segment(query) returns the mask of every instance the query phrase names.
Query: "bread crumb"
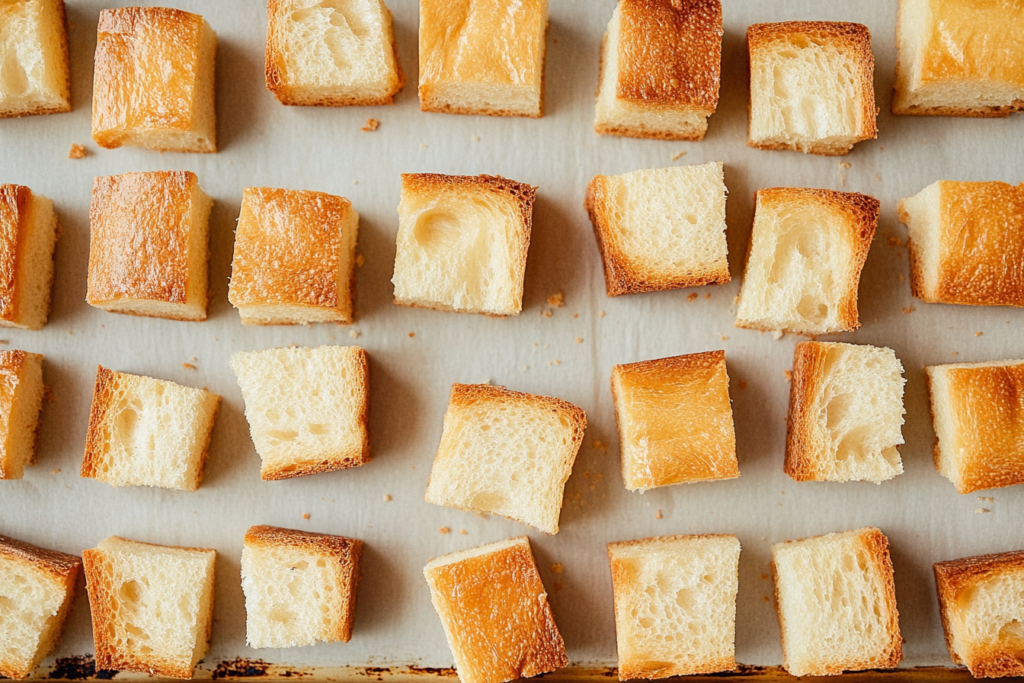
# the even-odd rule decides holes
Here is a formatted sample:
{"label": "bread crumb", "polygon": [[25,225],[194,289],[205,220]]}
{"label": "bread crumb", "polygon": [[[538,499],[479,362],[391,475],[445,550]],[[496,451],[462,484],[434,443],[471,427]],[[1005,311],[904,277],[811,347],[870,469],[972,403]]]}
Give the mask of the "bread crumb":
{"label": "bread crumb", "polygon": [[991,511],[990,509],[982,508],[976,508],[974,513],[979,514],[990,513]]}
{"label": "bread crumb", "polygon": [[710,300],[711,299],[711,295],[710,293],[706,293],[704,296],[704,297],[706,300]]}
{"label": "bread crumb", "polygon": [[561,591],[562,589],[562,583],[560,582],[556,582],[554,585],[555,590],[557,591]]}
{"label": "bread crumb", "polygon": [[658,509],[654,515],[655,519],[659,520],[663,519],[662,509]]}
{"label": "bread crumb", "polygon": [[790,370],[784,370],[783,373],[787,382],[790,382],[792,379],[792,371]]}
{"label": "bread crumb", "polygon": [[560,308],[564,306],[564,293],[560,291],[556,293],[551,295],[547,299],[547,303],[551,306],[556,308]]}
{"label": "bread crumb", "polygon": [[897,236],[890,236],[887,241],[889,246],[895,248],[902,247],[903,243],[901,239]]}
{"label": "bread crumb", "polygon": [[363,267],[365,263],[365,259],[363,255],[362,254],[358,254],[355,261],[357,267]]}
{"label": "bread crumb", "polygon": [[841,174],[840,177],[840,185],[841,187],[845,187],[846,178],[846,174]]}
{"label": "bread crumb", "polygon": [[608,444],[605,443],[599,440],[595,440],[591,443],[591,447],[597,450],[601,450],[603,452],[607,452],[608,448]]}
{"label": "bread crumb", "polygon": [[687,302],[691,302],[697,299],[699,295],[696,293],[690,293],[687,297]]}
{"label": "bread crumb", "polygon": [[746,389],[747,385],[747,381],[745,380],[740,380],[738,384],[738,389],[742,391]]}
{"label": "bread crumb", "polygon": [[559,574],[563,573],[563,565],[560,563],[555,563],[551,565],[551,572],[555,574]]}
{"label": "bread crumb", "polygon": [[574,313],[572,317],[575,319],[576,319],[580,316],[579,315],[578,313]]}
{"label": "bread crumb", "polygon": [[463,535],[468,535],[468,532],[464,529],[460,529],[460,534]]}
{"label": "bread crumb", "polygon": [[373,118],[368,118],[366,124],[360,129],[364,132],[371,132],[376,131],[379,127],[379,121]]}
{"label": "bread crumb", "polygon": [[908,315],[916,311],[916,307],[914,306],[908,306],[910,307],[906,307],[902,308],[902,313]]}
{"label": "bread crumb", "polygon": [[9,344],[9,340],[5,339],[0,339],[0,344]]}
{"label": "bread crumb", "polygon": [[309,512],[302,514],[302,518],[305,520],[309,520],[311,516]]}
{"label": "bread crumb", "polygon": [[355,339],[359,338],[361,334],[360,331],[356,330],[350,330],[348,333],[350,337],[350,338]]}
{"label": "bread crumb", "polygon": [[415,336],[415,332],[409,332],[408,335],[409,338],[414,338]]}
{"label": "bread crumb", "polygon": [[420,143],[419,146],[420,149],[426,149],[427,147],[427,145],[423,143]]}
{"label": "bread crumb", "polygon": [[762,580],[766,580],[769,578],[769,574],[767,573],[762,573],[760,577]]}
{"label": "bread crumb", "polygon": [[471,138],[473,142],[480,142],[481,138],[479,136],[475,135],[474,134]]}
{"label": "bread crumb", "polygon": [[879,149],[880,151],[884,151],[884,146],[880,146]]}
{"label": "bread crumb", "polygon": [[958,351],[952,351],[951,354],[952,355],[954,356],[958,356]]}
{"label": "bread crumb", "polygon": [[725,335],[721,335],[721,341],[725,341],[729,340],[729,337]]}
{"label": "bread crumb", "polygon": [[86,157],[86,149],[84,145],[78,144],[72,144],[69,152],[68,159],[80,159]]}
{"label": "bread crumb", "polygon": [[687,151],[684,150],[676,153],[671,156],[671,161],[676,161],[681,158],[687,154]]}
{"label": "bread crumb", "polygon": [[352,185],[358,185],[359,181],[356,179],[352,181]]}
{"label": "bread crumb", "polygon": [[877,174],[875,176],[876,181],[881,182],[882,180],[882,179],[881,175]]}
{"label": "bread crumb", "polygon": [[553,359],[555,360],[548,361],[547,365],[549,366],[554,365],[560,365],[561,361],[557,359]]}
{"label": "bread crumb", "polygon": [[43,401],[48,404],[56,403],[56,397],[50,385],[44,385],[43,394]]}
{"label": "bread crumb", "polygon": [[198,367],[191,363],[182,363],[182,367],[185,369],[196,371]]}
{"label": "bread crumb", "polygon": [[441,535],[446,535],[450,533],[450,528],[445,526],[444,526],[439,529]]}
{"label": "bread crumb", "polygon": [[905,281],[905,277],[903,273],[899,273],[898,275],[898,279],[900,282],[904,282]]}
{"label": "bread crumb", "polygon": [[763,602],[767,603],[771,602],[770,601],[769,597],[765,595],[766,596],[762,596],[762,598]]}
{"label": "bread crumb", "polygon": [[55,469],[51,471],[53,475],[59,474],[61,471],[61,469]]}
{"label": "bread crumb", "polygon": [[979,337],[983,336],[983,332],[981,331],[976,331],[974,334],[975,337]]}
{"label": "bread crumb", "polygon": [[541,311],[540,315],[543,317],[548,317],[548,318],[552,317],[553,313],[550,309],[545,309],[547,310]]}
{"label": "bread crumb", "polygon": [[848,162],[844,161],[839,161],[838,164],[841,168],[847,169],[851,168],[852,164]]}
{"label": "bread crumb", "polygon": [[604,310],[600,310],[602,311],[599,311],[599,317],[603,318],[606,316],[606,312]]}
{"label": "bread crumb", "polygon": [[523,365],[522,368],[524,371],[529,369],[530,366],[528,365]]}
{"label": "bread crumb", "polygon": [[992,497],[979,496],[977,499],[980,502],[994,503],[994,498]]}
{"label": "bread crumb", "polygon": [[583,343],[584,339],[580,337],[576,337],[574,341],[578,344]]}
{"label": "bread crumb", "polygon": [[392,496],[389,494],[384,494],[383,496],[383,500],[385,503],[393,501],[392,500]]}

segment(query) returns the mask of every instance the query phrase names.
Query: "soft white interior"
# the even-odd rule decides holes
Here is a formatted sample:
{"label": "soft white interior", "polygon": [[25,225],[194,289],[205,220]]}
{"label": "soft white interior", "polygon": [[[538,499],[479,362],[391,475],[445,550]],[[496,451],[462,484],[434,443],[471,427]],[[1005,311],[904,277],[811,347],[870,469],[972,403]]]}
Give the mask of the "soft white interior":
{"label": "soft white interior", "polygon": [[942,223],[941,209],[942,181],[936,181],[914,196],[901,200],[900,205],[901,218],[907,225],[911,251],[918,277],[916,285],[919,290],[918,294],[926,299],[934,299],[939,285],[941,261]]}
{"label": "soft white interior", "polygon": [[947,612],[952,639],[952,649],[972,670],[976,663],[991,658],[993,651],[1008,655],[1024,663],[1024,570],[1019,568],[992,575],[965,589],[957,596],[954,608]]}
{"label": "soft white interior", "polygon": [[430,560],[425,566],[424,571],[428,576],[430,570],[476,557],[489,554],[495,554],[515,545],[526,545],[529,549],[529,541],[527,537],[520,536],[468,549],[447,554]]}
{"label": "soft white interior", "polygon": [[24,467],[33,463],[35,459],[35,440],[39,416],[42,405],[44,390],[42,371],[42,356],[37,354],[26,354],[20,369],[16,374],[3,373],[0,379],[0,404],[11,404],[10,414],[0,416],[0,437],[3,441],[3,451],[0,455],[0,479],[19,479],[23,477]]}
{"label": "soft white interior", "polygon": [[60,624],[59,614],[67,596],[64,584],[48,572],[29,562],[0,555],[0,643],[0,669],[11,672],[19,669],[22,675],[28,675],[51,648]]}
{"label": "soft white interior", "polygon": [[64,30],[57,0],[0,0],[0,115],[38,113],[42,110],[58,111],[69,108],[70,100],[67,82],[67,60],[61,37]]}

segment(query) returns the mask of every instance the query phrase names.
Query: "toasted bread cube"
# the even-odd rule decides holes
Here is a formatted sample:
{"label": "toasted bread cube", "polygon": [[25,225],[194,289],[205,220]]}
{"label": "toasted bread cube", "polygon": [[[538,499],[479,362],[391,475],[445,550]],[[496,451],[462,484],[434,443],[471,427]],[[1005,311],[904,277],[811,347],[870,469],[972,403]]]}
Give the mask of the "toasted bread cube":
{"label": "toasted bread cube", "polygon": [[212,619],[216,550],[156,545],[112,536],[100,542],[95,549],[83,550],[83,561],[92,616],[96,669],[146,673],[156,676],[188,679],[208,649]]}
{"label": "toasted bread cube", "polygon": [[54,266],[54,251],[60,230],[51,199],[33,193],[28,187],[3,183],[0,187],[0,326],[39,330],[45,325],[49,312]]}
{"label": "toasted bread cube", "polygon": [[550,672],[568,665],[564,644],[556,625],[527,537],[521,536],[432,559],[423,569],[434,607],[439,616],[455,661],[456,670],[461,683],[500,683]]}
{"label": "toasted bread cube", "polygon": [[541,117],[543,112],[544,63],[548,22],[547,0],[518,0],[514,5],[501,0],[421,0],[419,28],[419,94],[422,111],[499,116]]}
{"label": "toasted bread cube", "polygon": [[94,69],[92,137],[103,148],[133,146],[165,151],[212,153],[217,151],[214,99],[214,71],[217,37],[202,16],[175,9],[155,7],[129,7],[100,11]]}
{"label": "toasted bread cube", "polygon": [[246,602],[246,639],[249,646],[255,648],[279,648],[312,645],[318,642],[348,642],[351,637],[362,548],[361,540],[266,526],[253,526],[246,532],[241,562],[242,584]]}
{"label": "toasted bread cube", "polygon": [[0,118],[67,112],[71,110],[66,23],[64,0],[23,0],[19,2],[5,2],[0,7],[0,71]]}
{"label": "toasted bread cube", "polygon": [[130,173],[95,178],[90,211],[90,247],[87,303],[111,312],[171,319],[201,321],[207,318],[208,219],[213,201],[200,189],[196,175],[188,171]]}
{"label": "toasted bread cube", "polygon": [[908,226],[912,293],[925,302],[972,305],[1024,307],[1024,205],[1024,183],[1015,186],[1000,182],[969,182],[937,181],[915,195],[899,202],[899,219]]}
{"label": "toasted bread cube", "polygon": [[352,323],[353,316],[354,265],[359,216],[347,199],[323,193],[265,188],[245,188],[235,238],[229,300],[239,310],[242,323],[248,325],[307,324],[318,322]]}
{"label": "toasted bread cube", "polygon": [[796,481],[869,481],[878,484],[904,472],[898,446],[904,443],[901,428],[905,421],[903,366],[891,349],[842,343],[802,342],[796,345],[791,382],[785,465],[785,472]]}
{"label": "toasted bread cube", "polygon": [[557,534],[565,484],[569,477],[586,428],[586,418],[583,410],[561,399],[516,392],[498,386],[453,384],[441,439],[429,478],[425,500],[433,504],[478,512],[498,514],[551,534]]}
{"label": "toasted bread cube", "polygon": [[0,479],[22,479],[24,467],[35,463],[35,444],[44,392],[42,365],[43,355],[18,350],[0,351]]}
{"label": "toasted bread cube", "polygon": [[899,115],[926,115],[980,117],[1005,117],[1014,112],[1024,110],[1024,43],[1019,39],[1024,27],[1024,6],[1017,2],[993,2],[986,0],[900,0],[896,39],[898,53],[892,112]]}
{"label": "toasted bread cube", "polygon": [[393,279],[395,304],[457,312],[478,313],[499,316],[520,314],[527,254],[530,238],[536,187],[493,176],[450,176],[434,174],[403,174],[395,267]]}
{"label": "toasted bread cube", "polygon": [[974,677],[1024,676],[1024,550],[964,558],[933,564],[946,643],[954,663],[966,665]]}
{"label": "toasted bread cube", "polygon": [[936,469],[954,484],[958,492],[963,494],[1024,483],[1024,360],[1003,360],[987,362],[927,366],[926,370],[936,439],[933,452]]}
{"label": "toasted bread cube", "polygon": [[72,604],[81,560],[75,556],[38,547],[0,535],[0,647],[0,676],[18,679],[27,677],[54,648],[59,640]]}
{"label": "toasted bread cube", "polygon": [[682,483],[736,478],[740,475],[736,454],[734,425],[729,394],[729,384],[724,351],[714,351],[613,366],[611,384],[621,444],[621,464],[623,480],[627,489],[635,491]]}
{"label": "toasted bread cube", "polygon": [[671,536],[607,544],[613,584],[619,680],[660,679],[676,676],[735,670],[735,633],[740,543],[734,535],[695,535],[691,536]]}
{"label": "toasted bread cube", "polygon": [[842,22],[793,22],[754,24],[748,28],[751,96],[748,145],[762,149],[777,150],[785,149],[826,156],[846,155],[858,141],[877,138],[876,109],[873,85],[874,62],[869,31],[865,25]]}
{"label": "toasted bread cube", "polygon": [[256,450],[262,459],[261,478],[268,481],[308,475],[360,466],[370,461],[367,428],[369,374],[366,353],[359,347],[323,346],[318,348],[281,348],[233,354],[231,363],[245,402],[245,413]]}
{"label": "toasted bread cube", "polygon": [[777,612],[782,633],[784,668],[794,676],[835,675],[847,671],[896,667],[902,658],[902,640],[900,634],[888,540],[877,528],[863,529],[780,543],[772,545],[772,562]]}
{"label": "toasted bread cube", "polygon": [[756,195],[754,220],[736,320],[737,327],[812,335],[851,331],[859,327],[857,300],[860,277],[877,225],[880,203],[872,197],[860,194],[801,188],[772,188],[759,190]]}
{"label": "toasted bread cube", "polygon": [[595,116],[595,131],[600,134],[669,140],[703,140],[707,129],[707,118],[716,111],[719,96],[723,27],[721,0],[619,0],[602,41],[600,78]]}
{"label": "toasted bread cube", "polygon": [[393,103],[395,94],[405,85],[405,78],[398,61],[391,13],[382,0],[350,0],[340,3],[325,3],[318,0],[269,0],[267,11],[266,86],[285,105],[330,106],[380,105]]}

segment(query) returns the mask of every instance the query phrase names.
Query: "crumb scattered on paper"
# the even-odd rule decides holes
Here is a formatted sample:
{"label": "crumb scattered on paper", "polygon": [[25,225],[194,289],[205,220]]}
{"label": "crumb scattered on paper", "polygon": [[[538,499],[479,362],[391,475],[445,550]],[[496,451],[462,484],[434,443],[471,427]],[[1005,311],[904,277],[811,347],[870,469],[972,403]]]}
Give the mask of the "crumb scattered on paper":
{"label": "crumb scattered on paper", "polygon": [[976,508],[975,511],[976,514],[980,514],[989,513],[991,512],[991,510],[986,508]]}
{"label": "crumb scattered on paper", "polygon": [[671,156],[671,161],[676,161],[681,158],[687,154],[687,151],[684,150],[676,153]]}
{"label": "crumb scattered on paper", "polygon": [[767,573],[762,573],[760,577],[762,580],[766,580],[769,578],[769,574]]}
{"label": "crumb scattered on paper", "polygon": [[792,371],[790,370],[784,370],[783,373],[787,382],[792,380]]}
{"label": "crumb scattered on paper", "polygon": [[441,535],[446,535],[450,533],[450,527],[442,526],[439,531]]}
{"label": "crumb scattered on paper", "polygon": [[952,351],[951,354],[952,355],[954,356],[958,356],[958,351]]}
{"label": "crumb scattered on paper", "polygon": [[371,132],[376,131],[379,127],[379,121],[373,118],[368,118],[366,124],[360,129],[364,132]]}
{"label": "crumb scattered on paper", "polygon": [[600,450],[603,452],[607,452],[608,448],[608,444],[603,442],[599,440],[595,440],[591,443],[591,447],[596,450]]}
{"label": "crumb scattered on paper", "polygon": [[311,516],[310,513],[306,512],[308,513],[304,513],[302,517],[303,517],[304,520],[309,520]]}
{"label": "crumb scattered on paper", "polygon": [[846,175],[844,174],[840,174],[840,185],[841,187],[845,187],[846,179]]}
{"label": "crumb scattered on paper", "polygon": [[362,267],[365,263],[365,259],[363,255],[362,254],[358,254],[355,261],[357,266],[358,267]]}
{"label": "crumb scattered on paper", "polygon": [[852,164],[848,162],[844,161],[841,161],[837,163],[841,168],[847,169],[851,168]]}
{"label": "crumb scattered on paper", "polygon": [[409,338],[414,338],[415,336],[415,332],[409,332],[408,335]]}
{"label": "crumb scattered on paper", "polygon": [[561,591],[562,589],[562,583],[560,582],[556,582],[554,585],[555,590],[557,591]]}
{"label": "crumb scattered on paper", "polygon": [[769,596],[765,595],[766,596],[762,596],[762,598],[763,602],[768,603],[770,602],[770,600]]}
{"label": "crumb scattered on paper", "polygon": [[524,371],[529,369],[530,366],[528,365],[523,365],[522,368]]}
{"label": "crumb scattered on paper", "polygon": [[888,245],[894,248],[898,248],[903,246],[902,240],[897,236],[890,236],[887,241]]}
{"label": "crumb scattered on paper", "polygon": [[426,149],[427,145],[423,143],[420,143],[419,146],[420,149]]}
{"label": "crumb scattered on paper", "polygon": [[721,335],[721,341],[725,341],[729,340],[729,337],[725,335]]}
{"label": "crumb scattered on paper", "polygon": [[197,370],[197,366],[191,363],[182,363],[182,367],[185,369],[196,371]]}
{"label": "crumb scattered on paper", "polygon": [[910,307],[906,307],[902,308],[902,313],[908,315],[916,311],[916,307],[914,306],[908,306]]}
{"label": "crumb scattered on paper", "polygon": [[983,332],[981,331],[976,331],[974,334],[975,337],[979,337],[983,336]]}
{"label": "crumb scattered on paper", "polygon": [[583,343],[584,339],[580,337],[576,337],[574,342],[578,344]]}
{"label": "crumb scattered on paper", "polygon": [[560,291],[556,293],[551,295],[547,299],[547,303],[551,306],[557,308],[561,308],[564,304],[564,293]]}
{"label": "crumb scattered on paper", "polygon": [[548,317],[548,318],[552,317],[553,313],[550,309],[547,309],[543,311],[539,314],[543,317]]}
{"label": "crumb scattered on paper", "polygon": [[900,282],[904,282],[905,281],[905,277],[903,273],[899,273],[898,275],[898,279]]}
{"label": "crumb scattered on paper", "polygon": [[738,389],[742,391],[746,389],[747,385],[747,381],[745,380],[740,380],[738,384]]}
{"label": "crumb scattered on paper", "polygon": [[78,144],[76,143],[71,145],[68,157],[70,159],[80,159],[86,157],[86,149],[84,145]]}
{"label": "crumb scattered on paper", "polygon": [[561,574],[563,571],[563,565],[560,563],[555,563],[551,565],[551,572],[555,574]]}
{"label": "crumb scattered on paper", "polygon": [[560,365],[561,361],[557,359],[553,359],[555,360],[548,361],[547,365],[549,366],[554,365]]}
{"label": "crumb scattered on paper", "polygon": [[51,471],[53,475],[59,474],[61,471],[61,469],[55,469]]}
{"label": "crumb scattered on paper", "polygon": [[472,141],[475,142],[479,142],[481,138],[479,136],[475,135],[473,136],[472,137]]}
{"label": "crumb scattered on paper", "polygon": [[881,175],[877,174],[875,176],[876,181],[882,182],[882,178]]}
{"label": "crumb scattered on paper", "polygon": [[604,310],[600,310],[602,311],[599,311],[599,317],[603,318],[606,316],[606,312]]}
{"label": "crumb scattered on paper", "polygon": [[388,502],[392,501],[392,496],[389,494],[384,494],[383,496],[383,500],[385,503]]}
{"label": "crumb scattered on paper", "polygon": [[350,330],[348,333],[350,337],[350,338],[355,339],[359,338],[361,334],[360,331],[356,330]]}
{"label": "crumb scattered on paper", "polygon": [[654,517],[655,519],[659,520],[663,519],[662,509],[659,509],[655,512]]}
{"label": "crumb scattered on paper", "polygon": [[706,293],[704,297],[705,299],[710,300],[711,298],[711,293]]}
{"label": "crumb scattered on paper", "polygon": [[48,404],[56,403],[56,397],[50,385],[44,385],[43,396],[43,401]]}
{"label": "crumb scattered on paper", "polygon": [[992,503],[994,502],[994,498],[992,497],[981,496],[977,497],[978,502],[988,503]]}
{"label": "crumb scattered on paper", "polygon": [[697,299],[699,295],[696,293],[690,293],[687,297],[687,302],[691,302]]}

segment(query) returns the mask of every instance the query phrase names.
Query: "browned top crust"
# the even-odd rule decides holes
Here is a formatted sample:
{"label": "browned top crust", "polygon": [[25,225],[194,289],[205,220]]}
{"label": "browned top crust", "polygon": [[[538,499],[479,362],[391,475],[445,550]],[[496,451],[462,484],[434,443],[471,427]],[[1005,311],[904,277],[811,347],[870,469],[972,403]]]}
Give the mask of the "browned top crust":
{"label": "browned top crust", "polygon": [[361,540],[344,537],[262,525],[249,527],[243,540],[246,545],[261,547],[289,546],[314,553],[327,554],[336,558],[341,565],[358,565],[363,544]]}
{"label": "browned top crust", "polygon": [[57,551],[41,548],[0,534],[0,556],[17,562],[31,565],[35,569],[46,573],[56,580],[73,585],[83,561],[79,557]]}
{"label": "browned top crust", "polygon": [[567,418],[574,433],[574,441],[577,445],[582,442],[587,423],[585,412],[580,408],[562,399],[513,391],[501,386],[486,384],[474,384],[470,385],[453,383],[450,396],[450,406],[454,408],[469,406],[481,401],[517,403],[546,408]]}
{"label": "browned top crust", "polygon": [[28,187],[11,184],[1,184],[0,189],[0,319],[13,320],[18,316],[16,291],[19,256],[22,252],[32,199],[32,192]]}
{"label": "browned top crust", "polygon": [[459,176],[429,173],[402,174],[402,192],[416,194],[423,193],[432,194],[444,191],[451,191],[463,193],[474,192],[490,193],[517,203],[522,222],[527,231],[522,258],[525,259],[529,244],[529,232],[532,225],[532,211],[536,196],[536,187],[499,176],[480,175],[476,176]]}

